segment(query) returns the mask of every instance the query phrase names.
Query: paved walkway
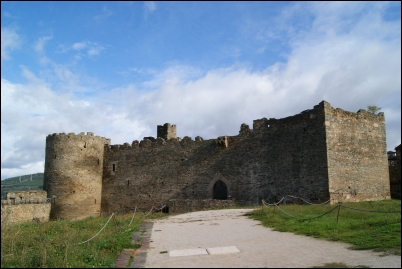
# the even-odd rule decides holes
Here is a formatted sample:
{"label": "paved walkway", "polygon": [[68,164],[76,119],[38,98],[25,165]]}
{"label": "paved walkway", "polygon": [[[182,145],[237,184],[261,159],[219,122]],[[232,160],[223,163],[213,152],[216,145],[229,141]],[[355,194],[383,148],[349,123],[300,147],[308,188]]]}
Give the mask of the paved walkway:
{"label": "paved walkway", "polygon": [[336,242],[331,242],[290,233],[277,232],[261,226],[259,222],[242,216],[251,209],[228,209],[224,210],[218,210],[194,212],[155,220],[153,225],[149,225],[149,247],[146,251],[146,256],[142,257],[143,265],[134,262],[132,267],[161,268],[179,268],[190,267],[194,268],[233,267],[279,267],[283,268],[320,266],[326,263],[344,263],[350,266],[356,266],[363,265],[378,268],[401,268],[401,256],[387,256],[381,257],[379,253],[368,251],[361,251],[349,250],[347,244]]}

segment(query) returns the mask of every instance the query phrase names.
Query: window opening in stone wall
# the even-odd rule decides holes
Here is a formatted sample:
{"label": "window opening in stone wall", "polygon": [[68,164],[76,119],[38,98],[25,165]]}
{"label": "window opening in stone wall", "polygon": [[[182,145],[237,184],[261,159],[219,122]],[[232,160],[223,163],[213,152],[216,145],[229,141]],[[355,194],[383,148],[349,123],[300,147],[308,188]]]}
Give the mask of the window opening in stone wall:
{"label": "window opening in stone wall", "polygon": [[112,166],[112,171],[115,172],[116,170],[115,169],[116,167],[114,163]]}
{"label": "window opening in stone wall", "polygon": [[227,187],[226,185],[223,181],[219,180],[214,184],[213,189],[213,199],[222,200],[226,200],[227,198]]}
{"label": "window opening in stone wall", "polygon": [[84,148],[86,148],[87,147],[87,143],[85,142],[84,144]]}
{"label": "window opening in stone wall", "polygon": [[96,205],[96,198],[94,201]]}
{"label": "window opening in stone wall", "polygon": [[131,185],[130,184],[130,180],[127,180],[127,186]]}

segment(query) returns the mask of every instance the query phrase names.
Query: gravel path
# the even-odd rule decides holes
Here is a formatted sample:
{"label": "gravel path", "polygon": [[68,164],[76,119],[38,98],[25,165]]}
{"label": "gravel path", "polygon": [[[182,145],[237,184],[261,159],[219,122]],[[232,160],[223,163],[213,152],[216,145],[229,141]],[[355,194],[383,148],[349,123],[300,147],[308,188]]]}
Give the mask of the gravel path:
{"label": "gravel path", "polygon": [[[225,210],[216,210],[195,212],[178,215],[154,221],[152,232],[144,266],[151,268],[182,268],[186,267],[199,268],[204,267],[208,268],[227,267],[269,267],[294,268],[319,266],[328,263],[344,263],[350,266],[366,266],[378,268],[401,268],[401,256],[382,256],[378,252],[349,250],[347,244],[336,242],[331,242],[290,233],[278,232],[261,226],[259,222],[242,215],[252,209],[227,209]],[[206,249],[212,248],[216,249],[221,247],[231,247],[227,250],[237,249],[241,252],[214,255],[204,254]],[[189,256],[180,256],[180,253],[187,254],[197,254]]]}

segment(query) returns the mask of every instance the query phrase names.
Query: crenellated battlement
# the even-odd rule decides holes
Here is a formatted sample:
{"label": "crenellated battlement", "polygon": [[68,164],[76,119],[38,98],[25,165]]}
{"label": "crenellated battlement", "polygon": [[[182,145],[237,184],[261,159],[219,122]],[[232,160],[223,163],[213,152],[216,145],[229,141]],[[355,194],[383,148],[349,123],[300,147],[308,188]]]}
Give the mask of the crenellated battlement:
{"label": "crenellated battlement", "polygon": [[94,137],[93,132],[87,132],[86,136],[84,132],[80,132],[79,134],[76,134],[73,132],[67,134],[65,133],[54,133],[50,135],[47,136],[46,139],[47,142],[52,140],[61,139],[80,139],[85,140],[89,139],[96,140],[101,140],[105,142],[103,143],[110,145],[112,139],[99,136],[95,136]]}
{"label": "crenellated battlement", "polygon": [[201,136],[197,136],[194,141],[190,136],[186,136],[182,138],[178,137],[172,138],[166,141],[165,139],[159,137],[155,139],[156,138],[150,137],[144,137],[142,141],[134,140],[131,144],[127,142],[123,144],[117,144],[111,145],[109,144],[105,145],[105,149],[110,151],[114,151],[114,152],[122,150],[137,150],[151,148],[161,148],[181,146],[183,148],[187,148],[185,147],[191,148],[195,145],[207,142],[214,142],[219,139],[214,139],[204,140]]}

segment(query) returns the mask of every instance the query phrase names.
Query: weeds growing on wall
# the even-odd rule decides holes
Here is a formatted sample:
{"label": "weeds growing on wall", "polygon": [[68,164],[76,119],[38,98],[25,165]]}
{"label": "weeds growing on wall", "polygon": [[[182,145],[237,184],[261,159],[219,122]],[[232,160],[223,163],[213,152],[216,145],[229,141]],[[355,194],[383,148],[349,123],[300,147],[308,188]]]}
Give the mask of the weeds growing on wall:
{"label": "weeds growing on wall", "polygon": [[[370,211],[377,211],[384,212],[399,211],[399,213],[388,213],[370,212],[354,210],[344,207],[340,207],[338,216],[338,208],[323,216],[312,220],[298,220],[284,213],[278,208],[274,206],[262,207],[259,209],[247,214],[254,219],[261,221],[264,226],[273,228],[277,231],[288,232],[320,238],[335,241],[339,241],[351,244],[351,249],[372,249],[376,251],[384,251],[391,254],[401,255],[401,200],[394,200],[375,201],[352,203],[344,203],[340,204],[350,207]],[[279,204],[278,206],[287,213],[300,219],[315,217],[329,211],[338,205],[287,205]]]}
{"label": "weeds growing on wall", "polygon": [[[89,218],[84,220],[76,221],[62,220],[43,223],[27,223],[2,227],[1,232],[1,268],[8,268],[91,268],[109,268],[114,267],[114,263],[123,248],[135,248],[131,243],[131,236],[138,230],[140,225],[145,218],[143,213],[136,215],[133,222],[128,226],[132,218],[132,214],[122,215],[116,215],[115,221],[111,220],[98,236],[88,242],[89,243],[79,244],[93,237],[106,223],[110,216]],[[162,216],[160,212],[145,217],[152,218]]]}

